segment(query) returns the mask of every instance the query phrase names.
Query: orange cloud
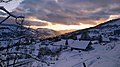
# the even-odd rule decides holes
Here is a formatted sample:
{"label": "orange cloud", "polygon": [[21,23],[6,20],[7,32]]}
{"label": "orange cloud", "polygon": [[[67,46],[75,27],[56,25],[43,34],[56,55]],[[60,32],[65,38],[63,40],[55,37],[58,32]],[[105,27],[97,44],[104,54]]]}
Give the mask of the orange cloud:
{"label": "orange cloud", "polygon": [[107,21],[118,18],[120,18],[120,15],[110,15]]}
{"label": "orange cloud", "polygon": [[25,20],[34,21],[36,21],[40,23],[47,23],[49,25],[43,26],[38,26],[32,25],[34,26],[31,25],[30,27],[34,29],[41,28],[47,28],[55,30],[69,30],[74,29],[79,30],[77,29],[82,29],[94,26],[95,25],[85,24],[80,23],[79,25],[71,25],[57,24],[52,24],[52,22],[47,21],[38,19],[35,17],[31,17],[33,16],[29,17]]}
{"label": "orange cloud", "polygon": [[[34,29],[41,28],[47,28],[59,31],[62,30],[73,30],[71,29],[77,30],[91,27],[95,26],[97,23],[97,25],[101,23],[105,22],[112,19],[120,17],[120,15],[111,15],[108,19],[106,18],[102,18],[95,20],[97,19],[92,19],[84,20],[84,25],[83,23],[79,23],[83,21],[77,22],[80,24],[76,25],[70,25],[60,24],[58,23],[54,24],[51,22],[43,20],[38,19],[37,17],[31,16],[26,19],[27,20],[31,21],[35,21],[39,23],[46,23],[47,25],[40,26],[38,25],[31,25],[30,27]],[[94,22],[96,24],[90,24]],[[88,23],[89,23],[89,24],[88,25]]]}

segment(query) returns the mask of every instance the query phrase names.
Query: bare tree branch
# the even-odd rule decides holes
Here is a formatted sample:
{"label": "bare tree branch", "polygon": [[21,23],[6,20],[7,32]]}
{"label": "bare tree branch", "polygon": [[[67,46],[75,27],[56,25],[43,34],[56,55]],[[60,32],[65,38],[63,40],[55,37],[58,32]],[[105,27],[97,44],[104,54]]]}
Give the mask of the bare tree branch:
{"label": "bare tree branch", "polygon": [[[24,18],[26,17],[22,16],[16,16],[12,14],[8,11],[2,6],[0,6],[0,10],[2,10],[6,12],[9,16],[4,19],[4,20],[0,22],[0,25],[2,23],[10,17],[10,16],[16,19],[16,23],[19,25],[22,25],[24,21]],[[22,22],[21,20],[21,23],[17,22],[18,18],[21,18]]]}
{"label": "bare tree branch", "polygon": [[7,3],[12,1],[14,0],[0,0],[0,3]]}
{"label": "bare tree branch", "polygon": [[20,52],[9,52],[7,53],[2,53],[3,55],[10,54],[8,55],[13,54],[20,54],[28,56],[33,59],[43,63],[46,63],[48,65],[50,64],[48,63],[47,62],[42,60],[38,58],[36,57],[38,56],[33,56],[33,55]]}

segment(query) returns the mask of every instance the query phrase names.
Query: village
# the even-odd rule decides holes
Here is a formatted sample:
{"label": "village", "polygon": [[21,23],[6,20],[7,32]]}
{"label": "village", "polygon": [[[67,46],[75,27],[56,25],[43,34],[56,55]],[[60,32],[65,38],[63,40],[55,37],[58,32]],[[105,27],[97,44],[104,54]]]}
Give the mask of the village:
{"label": "village", "polygon": [[[41,47],[40,49],[44,52],[40,52],[40,53],[38,53],[39,58],[41,56],[39,55],[44,56],[49,62],[51,67],[52,67],[52,64],[54,67],[54,63],[56,66],[56,61],[60,62],[59,59],[60,61],[61,59],[61,63],[65,64],[62,62],[63,58],[64,57],[64,60],[66,58],[66,62],[68,62],[68,59],[67,59],[70,55],[71,58],[73,54],[73,57],[76,56],[80,55],[80,58],[83,53],[84,53],[88,55],[87,57],[90,55],[89,59],[87,60],[85,60],[83,59],[87,59],[85,58],[80,60],[80,61],[75,61],[73,64],[73,66],[75,62],[79,62],[82,60],[84,60],[80,64],[80,65],[85,67],[86,65],[88,66],[90,65],[83,63],[85,62],[91,59],[90,58],[92,56],[91,53],[95,51],[95,55],[97,53],[96,49],[97,50],[103,51],[100,49],[106,50],[104,51],[108,51],[114,49],[116,47],[116,43],[114,42],[119,42],[119,38],[118,40],[119,37],[116,37],[115,39],[115,37],[111,39],[107,36],[109,35],[104,34],[106,35],[99,35],[99,31],[96,31],[96,28],[95,30],[91,30],[88,32],[84,32],[83,34],[79,35],[78,34],[75,38],[77,39],[62,39],[56,42],[52,42],[48,40],[44,41],[41,42],[40,45],[41,43],[40,47]],[[110,38],[113,34],[113,32],[111,35],[111,31],[109,34]],[[69,53],[67,57],[67,55],[68,54],[63,54],[65,53]],[[99,59],[99,56],[96,57]],[[66,66],[66,67],[70,67],[68,66],[70,65]],[[66,55],[65,58],[64,55],[65,55]],[[60,66],[59,63],[58,66]],[[42,55],[40,54],[41,53],[42,53]],[[100,55],[102,54],[97,54]],[[94,56],[93,58],[95,58]],[[71,63],[72,61],[69,63]],[[78,65],[77,67],[79,67]]]}
{"label": "village", "polygon": [[[100,24],[99,25],[95,19],[93,23],[97,25],[96,26],[84,28],[81,28],[73,30],[70,28],[72,31],[70,31],[64,34],[60,32],[64,30],[62,30],[58,31],[47,28],[35,28],[37,29],[32,28],[32,24],[38,26],[46,26],[52,28],[52,26],[56,25],[67,26],[72,26],[69,24],[74,23],[73,26],[79,21],[78,19],[82,18],[81,17],[72,17],[71,11],[72,12],[74,16],[74,12],[77,10],[73,11],[69,9],[61,8],[67,4],[65,4],[64,3],[60,6],[54,6],[54,8],[58,8],[63,10],[56,10],[55,12],[51,12],[51,7],[58,4],[58,0],[51,1],[43,0],[38,1],[42,4],[40,1],[44,2],[44,6],[49,5],[46,3],[50,4],[48,8],[43,7],[39,8],[41,13],[34,12],[36,16],[40,15],[41,17],[39,18],[31,14],[30,18],[29,15],[25,19],[24,15],[18,15],[19,11],[20,13],[23,7],[19,6],[22,8],[18,8],[15,14],[6,9],[4,6],[0,6],[0,10],[2,10],[4,13],[0,12],[0,14],[2,14],[0,25],[0,67],[120,67],[120,39],[120,18],[114,19],[112,19],[106,22]],[[64,23],[60,22],[60,24],[56,22],[49,21],[45,21],[46,17],[49,20],[54,20],[56,19],[62,21],[60,20],[65,20],[68,22]],[[79,26],[88,24],[88,27],[90,22],[84,22],[88,18],[87,16],[83,22],[84,23],[81,22]],[[28,13],[32,13],[27,10],[35,11],[34,10],[28,9],[22,12],[29,12]],[[64,13],[60,11],[68,11]],[[45,12],[46,16],[42,16]],[[7,16],[3,16],[5,12],[5,14]],[[61,16],[65,14],[67,16]],[[67,27],[64,29],[67,31]],[[79,15],[78,11],[76,14]],[[11,1],[13,0],[7,0],[9,1],[7,2]],[[32,0],[30,0],[30,1],[34,3]],[[112,16],[110,15],[109,19]],[[24,14],[26,15],[28,14],[26,13]],[[70,22],[73,20],[74,22]],[[27,9],[29,5],[28,4]],[[43,18],[42,19],[42,20],[39,19]],[[94,18],[97,19],[99,19],[98,18]],[[78,20],[78,21],[76,21],[74,20]],[[37,23],[40,22],[40,24]],[[58,26],[57,29],[59,29]],[[46,9],[41,9],[44,8]],[[84,12],[83,10],[82,13]],[[96,13],[95,16],[96,17]]]}
{"label": "village", "polygon": [[[0,36],[0,42],[1,50],[7,48],[4,48],[11,44],[18,47],[14,47],[10,50],[13,51],[19,51],[26,54],[29,54],[36,57],[41,60],[44,61],[43,63],[39,62],[36,63],[39,63],[43,65],[43,67],[47,67],[56,65],[56,62],[62,59],[64,59],[60,57],[65,53],[68,53],[74,56],[74,55],[78,55],[83,53],[87,53],[89,54],[87,55],[92,54],[88,52],[92,52],[96,51],[96,47],[100,47],[99,46],[103,47],[110,46],[106,48],[104,49],[106,50],[110,50],[115,48],[116,44],[115,42],[119,42],[119,33],[115,31],[119,30],[119,28],[114,28],[108,31],[106,30],[107,31],[96,29],[91,29],[83,31],[79,34],[73,36],[73,33],[69,34],[70,35],[65,34],[64,36],[62,35],[56,38],[51,39],[51,38],[40,40],[42,39],[34,39],[33,35],[31,39],[31,36],[19,39],[20,38],[16,38],[10,39],[11,37],[15,37],[14,33],[11,33],[14,31],[10,29],[13,28],[10,26],[2,25],[0,29],[1,29]],[[21,55],[21,59],[24,61],[28,60],[29,56]],[[32,62],[30,61],[31,62],[22,66],[30,65],[32,64],[33,66],[36,65],[40,66],[39,65]],[[84,62],[82,62],[81,65],[85,65],[83,66],[89,65]],[[20,46],[18,45],[23,44]],[[15,28],[15,26],[12,27]],[[21,61],[22,60],[18,61],[21,62]],[[68,37],[63,37],[66,36]],[[76,31],[75,33],[77,33]],[[102,47],[101,49],[103,49]],[[47,62],[47,66],[46,64]],[[9,36],[10,35],[12,36]],[[61,37],[63,38],[60,38]],[[66,57],[67,59],[67,56]]]}

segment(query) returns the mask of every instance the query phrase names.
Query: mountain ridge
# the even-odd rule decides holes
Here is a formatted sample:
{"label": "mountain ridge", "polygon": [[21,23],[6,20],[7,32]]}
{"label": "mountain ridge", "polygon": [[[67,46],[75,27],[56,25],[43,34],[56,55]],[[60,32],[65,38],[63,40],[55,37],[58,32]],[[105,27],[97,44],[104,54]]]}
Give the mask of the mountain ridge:
{"label": "mountain ridge", "polygon": [[[60,35],[52,38],[47,38],[50,39],[55,39],[53,38],[61,39],[65,39],[69,38],[71,36],[82,34],[82,33],[91,29],[100,29],[108,26],[102,26],[108,24],[109,26],[110,23],[114,23],[120,20],[120,18],[116,18],[118,19],[113,19],[100,24],[93,27],[86,28],[84,29],[78,30],[71,32],[70,32],[63,34]],[[119,21],[118,23],[120,23]],[[114,26],[113,24],[112,26]],[[69,37],[67,37],[68,35]],[[118,24],[118,26],[119,26],[119,25]],[[47,39],[46,38],[46,40],[47,40]]]}

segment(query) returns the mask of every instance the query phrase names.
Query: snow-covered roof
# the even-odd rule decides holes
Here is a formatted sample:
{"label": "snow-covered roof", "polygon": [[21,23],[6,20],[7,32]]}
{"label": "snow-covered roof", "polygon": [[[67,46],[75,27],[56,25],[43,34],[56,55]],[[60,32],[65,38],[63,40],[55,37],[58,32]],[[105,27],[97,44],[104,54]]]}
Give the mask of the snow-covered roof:
{"label": "snow-covered roof", "polygon": [[48,45],[47,47],[52,51],[54,51],[60,48],[59,46]]}
{"label": "snow-covered roof", "polygon": [[54,47],[55,46],[49,45],[47,47],[52,50]]}
{"label": "snow-covered roof", "polygon": [[68,40],[68,45],[72,44],[72,42],[73,44],[75,40],[71,39]]}
{"label": "snow-covered roof", "polygon": [[70,45],[70,47],[83,49],[87,49],[86,48],[90,42],[91,41],[81,41],[77,40],[75,41],[74,42],[74,43]]}
{"label": "snow-covered roof", "polygon": [[57,46],[61,45],[65,45],[66,40],[63,40],[56,42],[52,45],[59,45]]}
{"label": "snow-covered roof", "polygon": [[93,43],[91,44],[98,43],[98,40],[95,40],[90,42]]}

